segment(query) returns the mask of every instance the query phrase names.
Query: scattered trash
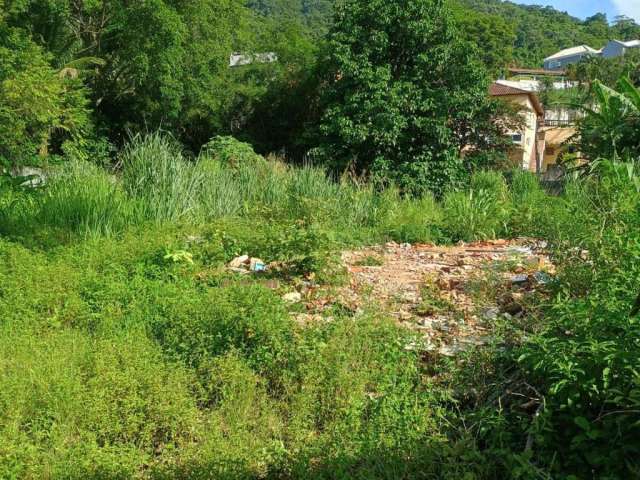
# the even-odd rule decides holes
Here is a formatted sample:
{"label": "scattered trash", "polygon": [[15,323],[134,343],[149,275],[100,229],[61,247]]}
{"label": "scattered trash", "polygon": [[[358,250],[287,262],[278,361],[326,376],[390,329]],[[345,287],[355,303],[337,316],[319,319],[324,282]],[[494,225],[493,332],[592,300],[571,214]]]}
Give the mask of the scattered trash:
{"label": "scattered trash", "polygon": [[533,277],[538,284],[543,285],[547,285],[553,281],[553,278],[547,273],[542,271],[538,271],[533,274]]}
{"label": "scattered trash", "polygon": [[496,321],[500,313],[500,309],[496,307],[490,307],[484,309],[481,314],[482,319],[486,321]]}
{"label": "scattered trash", "polygon": [[[418,344],[410,344],[408,348],[424,352],[428,350],[440,355],[453,356],[469,348],[491,342],[490,325],[501,318],[509,320],[525,314],[525,293],[551,278],[554,268],[546,253],[541,251],[535,239],[518,239],[460,243],[455,246],[438,246],[430,244],[403,244],[392,242],[359,250],[342,252],[342,260],[349,276],[347,284],[337,290],[314,285],[308,292],[299,286],[296,290],[303,291],[302,297],[311,299],[306,304],[308,315],[320,314],[339,305],[357,315],[372,308],[387,311],[402,325],[415,331],[420,337]],[[502,268],[490,269],[504,280],[504,286],[513,286],[513,291],[499,299],[496,304],[479,309],[476,287],[478,281],[486,277],[490,265],[504,264],[511,266],[515,260],[516,266],[509,271]],[[543,270],[548,272],[549,278],[533,274]],[[380,259],[381,267],[370,262],[371,257]],[[293,294],[289,301],[296,304],[299,297]]]}
{"label": "scattered trash", "polygon": [[245,274],[251,272],[255,273],[259,273],[267,271],[269,267],[264,261],[258,258],[252,258],[247,255],[243,255],[233,259],[228,265],[229,269],[238,273]]}
{"label": "scattered trash", "polygon": [[250,259],[251,258],[247,255],[243,255],[235,258],[228,264],[229,267],[233,269],[237,269],[241,268],[245,266],[249,263]]}
{"label": "scattered trash", "polygon": [[267,266],[264,262],[263,260],[256,258],[251,258],[250,261],[250,270],[253,272],[264,272],[267,270]]}
{"label": "scattered trash", "polygon": [[528,275],[524,274],[519,274],[512,276],[511,281],[512,284],[517,285],[522,285],[528,283],[529,278]]}
{"label": "scattered trash", "polygon": [[534,254],[532,248],[528,246],[513,246],[508,249],[508,253],[514,254],[518,254],[522,255],[531,256]]}

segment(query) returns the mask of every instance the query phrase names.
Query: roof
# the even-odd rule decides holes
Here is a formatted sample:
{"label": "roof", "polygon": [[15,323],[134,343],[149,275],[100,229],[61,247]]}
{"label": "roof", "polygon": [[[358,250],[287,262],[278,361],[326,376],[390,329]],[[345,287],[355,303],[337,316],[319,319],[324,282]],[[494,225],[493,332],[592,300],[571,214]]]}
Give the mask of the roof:
{"label": "roof", "polygon": [[640,47],[640,40],[623,41],[614,39],[609,42],[609,44],[614,43],[616,43],[623,46],[624,47],[629,48]]}
{"label": "roof", "polygon": [[232,67],[236,67],[249,65],[253,63],[272,63],[278,61],[278,55],[274,52],[264,52],[266,53],[243,54],[235,53],[230,55],[229,66]]}
{"label": "roof", "polygon": [[489,94],[494,97],[513,96],[519,96],[524,95],[528,96],[536,111],[540,116],[544,115],[544,110],[539,100],[537,95],[533,92],[528,91],[498,82],[494,82],[489,88]]}
{"label": "roof", "polygon": [[535,69],[513,68],[509,68],[508,71],[513,74],[534,75],[560,76],[563,76],[567,73],[563,70],[555,70]]}
{"label": "roof", "polygon": [[564,144],[572,137],[577,133],[576,127],[551,127],[549,128],[544,128],[543,130],[545,134],[545,140],[548,145],[555,146],[560,146]]}
{"label": "roof", "polygon": [[640,47],[640,40],[631,40],[633,41],[619,42],[622,43],[625,47],[629,48]]}
{"label": "roof", "polygon": [[568,57],[583,54],[596,54],[600,52],[599,50],[596,50],[586,45],[582,45],[580,46],[574,47],[562,50],[551,56],[545,58],[545,62],[546,61]]}
{"label": "roof", "polygon": [[537,88],[538,82],[533,80],[497,80],[495,83],[499,85],[511,87],[529,92],[536,92]]}

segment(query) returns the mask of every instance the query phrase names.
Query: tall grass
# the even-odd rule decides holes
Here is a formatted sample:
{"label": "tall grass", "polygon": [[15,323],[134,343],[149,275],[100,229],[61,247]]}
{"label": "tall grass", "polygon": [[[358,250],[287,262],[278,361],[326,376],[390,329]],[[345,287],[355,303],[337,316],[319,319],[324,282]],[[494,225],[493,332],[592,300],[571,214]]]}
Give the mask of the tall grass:
{"label": "tall grass", "polygon": [[187,159],[174,140],[159,133],[134,137],[120,155],[120,169],[113,175],[89,163],[71,162],[55,174],[40,196],[3,196],[2,231],[12,233],[50,227],[84,234],[107,235],[121,232],[132,225],[148,222],[159,224],[203,224],[226,218],[253,218],[257,225],[270,223],[315,225],[344,242],[379,242],[391,239],[403,242],[434,242],[483,239],[510,234],[535,233],[531,226],[539,222],[542,203],[548,200],[536,178],[526,173],[515,173],[510,190],[502,174],[494,172],[479,172],[472,176],[469,190],[448,193],[441,204],[428,194],[418,198],[403,197],[392,185],[381,191],[369,183],[359,183],[350,178],[336,179],[329,177],[324,169],[309,165],[294,167],[275,160],[247,153],[248,145],[239,146],[229,139],[203,151],[197,159]]}
{"label": "tall grass", "polygon": [[132,139],[122,152],[121,158],[123,186],[130,196],[138,200],[143,217],[158,222],[171,222],[180,221],[193,217],[198,208],[198,195],[203,179],[202,173],[193,163],[186,161],[178,144],[170,138],[158,132],[144,136],[138,135]]}
{"label": "tall grass", "polygon": [[444,199],[443,205],[446,230],[453,241],[461,240],[468,241],[494,238],[507,234],[507,225],[511,206],[507,184],[502,174],[498,172],[479,172],[471,177],[471,186],[469,191],[461,191],[449,192]]}
{"label": "tall grass", "polygon": [[122,230],[128,226],[138,222],[136,204],[129,199],[115,178],[96,166],[85,162],[71,161],[61,169],[51,174],[49,184],[40,200],[34,221],[40,224],[90,235],[108,235]]}

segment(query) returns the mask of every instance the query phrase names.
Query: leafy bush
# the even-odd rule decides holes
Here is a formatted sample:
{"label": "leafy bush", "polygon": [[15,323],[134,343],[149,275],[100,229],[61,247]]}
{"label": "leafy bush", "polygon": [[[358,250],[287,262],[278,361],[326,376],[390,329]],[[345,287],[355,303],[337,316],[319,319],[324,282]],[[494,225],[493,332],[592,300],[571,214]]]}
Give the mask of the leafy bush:
{"label": "leafy bush", "polygon": [[0,423],[0,474],[3,478],[106,478],[131,478],[145,462],[152,464],[161,454],[167,461],[180,446],[189,444],[199,436],[201,418],[189,389],[192,379],[183,368],[165,362],[155,347],[142,337],[133,335],[123,338],[108,338],[95,342],[78,332],[70,331],[45,333],[29,330],[17,331],[5,326],[0,337],[4,354],[0,362],[0,410],[3,419]]}
{"label": "leafy bush", "polygon": [[523,366],[542,384],[547,395],[544,411],[535,425],[541,448],[549,458],[552,454],[547,446],[553,444],[563,472],[586,475],[596,472],[609,477],[640,473],[638,459],[640,444],[633,440],[638,434],[638,409],[640,405],[639,348],[637,341],[640,330],[638,319],[630,316],[629,312],[638,293],[637,284],[640,274],[637,259],[640,254],[640,199],[634,179],[622,165],[598,182],[589,182],[583,186],[585,195],[567,197],[574,223],[554,247],[558,249],[566,293],[558,296],[549,313],[549,323],[543,333],[524,347],[520,359]]}
{"label": "leafy bush", "polygon": [[191,366],[197,366],[207,360],[234,350],[242,354],[253,368],[266,374],[277,372],[287,362],[287,350],[291,340],[292,326],[282,302],[271,291],[259,286],[237,286],[212,290],[206,295],[195,295],[191,298],[186,299],[179,295],[161,300],[161,314],[152,324],[154,335],[165,350]]}
{"label": "leafy bush", "polygon": [[[540,211],[533,216],[545,220],[531,227],[544,232],[558,269],[557,280],[548,303],[542,305],[534,322],[528,326],[523,342],[514,344],[510,339],[511,348],[486,352],[474,358],[475,369],[485,371],[486,378],[478,384],[465,385],[466,392],[485,389],[474,409],[468,413],[468,422],[477,422],[481,441],[487,445],[486,454],[495,458],[509,474],[524,477],[542,474],[555,478],[632,478],[639,474],[638,409],[640,403],[638,319],[629,313],[638,293],[640,242],[640,195],[637,190],[635,173],[622,164],[609,163],[600,179],[581,180],[568,185],[564,196],[550,204],[539,202]],[[538,195],[534,182],[520,178],[513,188],[514,198]]]}
{"label": "leafy bush", "polygon": [[219,161],[224,165],[233,169],[243,166],[256,166],[259,162],[264,162],[264,158],[255,153],[252,146],[229,136],[216,136],[203,146],[201,152],[201,156],[214,158]]}

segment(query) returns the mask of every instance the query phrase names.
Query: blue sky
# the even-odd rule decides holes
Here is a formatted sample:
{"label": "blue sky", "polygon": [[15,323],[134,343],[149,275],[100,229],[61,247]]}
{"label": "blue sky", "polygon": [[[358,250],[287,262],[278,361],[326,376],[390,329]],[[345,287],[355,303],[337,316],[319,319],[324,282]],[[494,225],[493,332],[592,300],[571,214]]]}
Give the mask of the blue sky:
{"label": "blue sky", "polygon": [[580,18],[585,18],[599,12],[605,12],[611,21],[617,15],[624,14],[640,22],[640,0],[514,0],[518,3],[528,4],[549,5],[561,11],[567,11],[571,14]]}

